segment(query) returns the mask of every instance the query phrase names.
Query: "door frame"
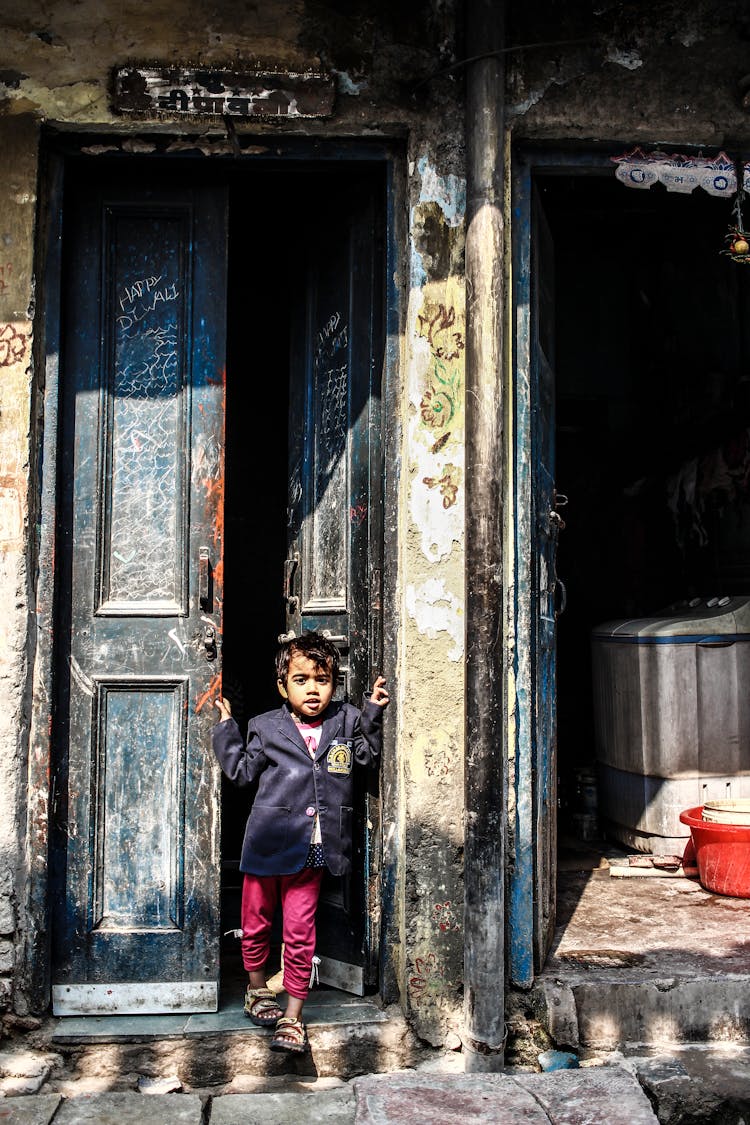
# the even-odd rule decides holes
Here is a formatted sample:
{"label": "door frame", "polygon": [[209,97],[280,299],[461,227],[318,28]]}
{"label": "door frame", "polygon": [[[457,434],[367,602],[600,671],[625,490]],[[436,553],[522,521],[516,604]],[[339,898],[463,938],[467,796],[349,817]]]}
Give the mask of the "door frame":
{"label": "door frame", "polygon": [[[34,369],[36,373],[32,417],[36,461],[31,472],[36,484],[29,497],[30,523],[37,529],[30,546],[29,583],[34,595],[35,620],[29,643],[30,682],[29,759],[26,823],[28,888],[23,910],[26,925],[25,950],[19,981],[33,1012],[47,1012],[51,998],[51,885],[50,818],[54,810],[52,741],[56,647],[53,616],[59,591],[56,561],[60,386],[63,202],[66,158],[76,157],[95,142],[116,147],[130,135],[113,132],[100,135],[60,134],[44,131],[40,143],[40,186],[35,258],[38,301],[34,326]],[[283,164],[287,163],[374,162],[385,168],[385,210],[384,349],[381,403],[383,566],[383,666],[396,668],[397,644],[395,605],[397,586],[396,518],[398,501],[400,430],[399,414],[386,406],[398,402],[400,347],[406,321],[406,171],[405,144],[396,140],[331,140],[318,136],[291,137],[248,134],[242,138],[267,144],[267,154],[235,157],[153,153],[155,159],[206,168],[208,161],[219,161],[217,171],[235,161]],[[380,870],[371,872],[368,929],[380,968],[379,991],[388,1003],[397,998],[397,975],[389,953],[399,927],[395,889],[400,883],[402,859],[395,836],[392,843],[381,829]],[[386,714],[384,728],[384,752],[380,775],[381,825],[398,823],[400,784],[395,752],[395,720]],[[165,148],[181,134],[171,132],[152,136]]]}
{"label": "door frame", "polygon": [[[533,294],[532,201],[535,176],[546,175],[615,176],[611,157],[622,150],[622,146],[576,151],[520,144],[512,149],[510,189],[512,299],[509,304],[512,386],[508,455],[507,510],[511,515],[508,522],[507,565],[508,613],[512,628],[513,646],[509,687],[508,759],[511,771],[508,816],[515,860],[509,876],[508,913],[508,973],[511,984],[529,989],[545,953],[537,948],[537,905],[539,892],[545,881],[556,880],[556,870],[540,872],[537,851],[539,841],[542,794],[556,791],[556,747],[537,739],[537,717],[535,693],[540,663],[536,645],[538,633],[534,603],[535,569],[538,541],[533,515],[539,474],[531,438],[539,406],[540,394],[532,350],[533,330],[531,319]],[[550,815],[557,816],[556,802]]]}

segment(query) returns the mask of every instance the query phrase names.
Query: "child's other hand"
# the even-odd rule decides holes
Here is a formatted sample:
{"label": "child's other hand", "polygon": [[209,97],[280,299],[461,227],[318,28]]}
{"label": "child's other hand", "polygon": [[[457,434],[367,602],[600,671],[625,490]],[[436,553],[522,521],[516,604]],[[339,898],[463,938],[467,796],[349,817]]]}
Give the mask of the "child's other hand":
{"label": "child's other hand", "polygon": [[231,705],[228,699],[221,697],[214,700],[214,704],[220,713],[220,721],[224,721],[232,717],[231,709]]}
{"label": "child's other hand", "polygon": [[389,702],[389,694],[385,687],[386,681],[383,676],[379,676],[374,683],[370,698],[370,701],[383,708],[387,706]]}

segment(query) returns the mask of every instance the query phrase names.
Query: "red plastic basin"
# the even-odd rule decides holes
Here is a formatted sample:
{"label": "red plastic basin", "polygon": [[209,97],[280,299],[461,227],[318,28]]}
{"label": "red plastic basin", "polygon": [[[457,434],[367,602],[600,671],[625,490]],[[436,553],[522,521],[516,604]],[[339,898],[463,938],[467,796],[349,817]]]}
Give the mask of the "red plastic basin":
{"label": "red plastic basin", "polygon": [[680,812],[680,821],[690,827],[692,841],[695,851],[700,882],[706,889],[719,894],[750,899],[750,825],[735,825],[704,821],[702,817],[703,805]]}

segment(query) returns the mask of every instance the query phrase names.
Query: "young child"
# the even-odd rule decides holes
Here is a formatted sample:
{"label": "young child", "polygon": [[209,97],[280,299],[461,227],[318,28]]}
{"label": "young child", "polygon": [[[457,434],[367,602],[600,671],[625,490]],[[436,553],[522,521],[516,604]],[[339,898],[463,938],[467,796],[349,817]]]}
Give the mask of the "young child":
{"label": "young child", "polygon": [[[315,915],[324,869],[339,877],[350,870],[352,845],[353,768],[376,761],[381,752],[383,712],[389,701],[383,676],[378,677],[363,710],[332,700],[339,666],[338,650],[329,639],[315,632],[283,643],[276,656],[277,687],[285,701],[281,708],[250,719],[246,741],[231,715],[230,704],[223,698],[214,701],[222,717],[212,730],[214,751],[225,775],[238,785],[259,784],[245,830],[240,866],[244,874],[241,915],[243,965],[250,972],[244,1010],[255,1025],[276,1027],[270,1048],[299,1054],[307,1048],[307,1032],[300,1016],[309,991],[312,961],[315,951]],[[267,987],[265,971],[274,912],[279,899],[283,911],[284,987],[289,998],[283,1013],[274,993]]]}

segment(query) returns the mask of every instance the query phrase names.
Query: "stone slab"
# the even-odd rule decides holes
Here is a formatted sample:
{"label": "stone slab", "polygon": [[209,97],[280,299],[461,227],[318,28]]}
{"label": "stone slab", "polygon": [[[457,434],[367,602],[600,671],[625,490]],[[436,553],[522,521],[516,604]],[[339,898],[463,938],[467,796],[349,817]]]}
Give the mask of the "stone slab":
{"label": "stone slab", "polygon": [[353,1081],[357,1102],[356,1125],[394,1125],[405,1122],[411,1125],[465,1125],[470,1121],[491,1122],[495,1125],[598,1125],[659,1125],[648,1100],[634,1076],[621,1067],[607,1067],[554,1072],[550,1074],[485,1074],[444,1076],[398,1075],[367,1076]]}
{"label": "stone slab", "polygon": [[657,1125],[658,1120],[645,1093],[638,1082],[626,1069],[616,1066],[559,1071],[548,1074],[531,1074],[519,1076],[517,1080],[538,1102],[554,1125],[592,1125],[606,1122],[606,1125]]}
{"label": "stone slab", "polygon": [[194,1095],[180,1093],[151,1097],[136,1093],[108,1093],[83,1096],[64,1101],[55,1115],[54,1125],[166,1125],[202,1125],[202,1106],[200,1098]]}
{"label": "stone slab", "polygon": [[683,1047],[673,1046],[668,1053],[624,1057],[623,1064],[633,1069],[640,1083],[657,1107],[659,1118],[663,1121],[750,1121],[750,1048],[710,1043]]}
{"label": "stone slab", "polygon": [[55,1094],[47,1094],[28,1097],[4,1098],[0,1101],[0,1124],[5,1125],[49,1125],[53,1118],[61,1101],[60,1095]]}
{"label": "stone slab", "polygon": [[[266,1031],[253,1025],[243,1012],[243,992],[238,994],[222,1000],[219,1012],[181,1015],[105,1016],[65,1017],[58,1019],[51,1037],[51,1045],[58,1045],[91,1042],[123,1042],[131,1040],[163,1039],[231,1032],[265,1035]],[[377,1004],[369,1000],[332,991],[312,992],[305,1008],[305,1021],[311,1025],[336,1025],[386,1022],[389,1017]]]}
{"label": "stone slab", "polygon": [[750,1041],[750,977],[728,977],[722,981],[714,978],[692,980],[676,977],[627,981],[590,980],[572,985],[577,1007],[581,1045],[599,1049],[610,1049],[629,1044],[667,1045],[685,1041],[746,1042]]}
{"label": "stone slab", "polygon": [[242,1074],[235,1077],[230,1085],[220,1090],[209,1088],[191,1091],[205,1097],[217,1098],[224,1095],[247,1094],[287,1094],[291,1093],[303,1094],[307,1097],[328,1091],[348,1089],[348,1084],[339,1077],[319,1077],[314,1074],[306,1075],[302,1074],[256,1075]]}
{"label": "stone slab", "polygon": [[716,895],[705,890],[699,883],[686,879],[615,879],[607,876],[591,878],[589,873],[565,872],[559,878],[557,931],[544,973],[566,980],[581,973],[603,972],[625,979],[676,976],[684,978],[723,978],[727,973],[750,977],[750,938],[747,924],[748,900]]}
{"label": "stone slab", "polygon": [[353,1125],[355,1118],[355,1097],[351,1088],[311,1093],[259,1093],[224,1095],[212,1099],[210,1121],[212,1125],[303,1125],[331,1122],[340,1125]]}
{"label": "stone slab", "polygon": [[[350,1023],[362,1024],[367,1023],[385,1022],[389,1018],[384,1011],[375,1004],[366,1001],[350,1002],[345,1001],[335,1005],[317,1003],[312,999],[305,1004],[304,1018],[308,1026],[315,1025],[335,1026]],[[217,1031],[258,1031],[264,1035],[264,1029],[254,1027],[244,1013],[242,1006],[226,1007],[216,1014],[197,1014],[189,1017],[185,1027],[185,1035],[200,1035]]]}
{"label": "stone slab", "polygon": [[173,1015],[113,1016],[102,1016],[61,1017],[57,1021],[50,1040],[51,1044],[69,1044],[83,1042],[121,1042],[132,1039],[153,1039],[178,1038],[182,1036],[189,1018],[187,1015]]}
{"label": "stone slab", "polygon": [[558,922],[553,947],[535,989],[546,1026],[556,1046],[610,1050],[636,1044],[665,1046],[680,1042],[750,1042],[750,941],[746,901],[712,894],[695,881],[684,879],[611,879],[605,871],[561,871],[558,892]]}

